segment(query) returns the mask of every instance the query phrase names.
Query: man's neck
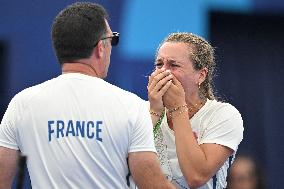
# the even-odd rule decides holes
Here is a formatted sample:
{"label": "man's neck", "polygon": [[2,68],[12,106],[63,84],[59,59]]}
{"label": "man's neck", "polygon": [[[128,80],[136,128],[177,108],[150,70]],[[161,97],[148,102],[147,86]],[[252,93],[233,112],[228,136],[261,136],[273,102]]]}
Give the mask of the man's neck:
{"label": "man's neck", "polygon": [[62,74],[71,73],[79,73],[95,77],[100,77],[94,67],[90,64],[89,63],[76,61],[77,62],[71,62],[63,63],[62,66]]}

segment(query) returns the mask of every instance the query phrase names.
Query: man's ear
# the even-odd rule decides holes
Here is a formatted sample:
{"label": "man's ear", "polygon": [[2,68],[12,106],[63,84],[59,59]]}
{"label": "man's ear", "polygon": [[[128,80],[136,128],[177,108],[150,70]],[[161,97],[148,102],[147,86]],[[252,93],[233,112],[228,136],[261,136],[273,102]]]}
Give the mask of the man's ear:
{"label": "man's ear", "polygon": [[104,52],[104,45],[102,40],[100,40],[97,45],[95,49],[96,53],[96,55],[100,60],[103,56]]}

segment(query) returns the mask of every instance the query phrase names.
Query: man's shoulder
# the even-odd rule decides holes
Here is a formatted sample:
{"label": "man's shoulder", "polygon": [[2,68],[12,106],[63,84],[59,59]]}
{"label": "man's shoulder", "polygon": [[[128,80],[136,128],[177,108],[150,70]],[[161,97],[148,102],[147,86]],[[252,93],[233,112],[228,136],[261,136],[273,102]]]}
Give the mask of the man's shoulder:
{"label": "man's shoulder", "polygon": [[110,83],[106,82],[107,88],[113,93],[111,94],[116,94],[121,98],[125,98],[129,100],[131,100],[145,101],[136,94],[132,92],[126,90]]}
{"label": "man's shoulder", "polygon": [[32,98],[32,97],[40,92],[49,85],[50,85],[54,82],[56,78],[52,78],[54,79],[47,80],[43,82],[26,88],[21,91],[14,96],[14,98],[19,99],[28,99]]}

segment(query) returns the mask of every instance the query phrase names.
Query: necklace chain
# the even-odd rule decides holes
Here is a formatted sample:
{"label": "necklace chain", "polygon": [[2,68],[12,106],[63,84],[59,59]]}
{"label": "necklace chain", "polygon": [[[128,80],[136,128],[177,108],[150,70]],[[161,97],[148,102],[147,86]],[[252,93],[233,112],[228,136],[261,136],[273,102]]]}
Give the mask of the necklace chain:
{"label": "necklace chain", "polygon": [[[202,108],[205,103],[206,102],[201,101],[200,103],[196,103],[196,104],[192,106],[188,106],[188,113],[190,118],[191,118]],[[191,113],[191,117],[190,115]]]}

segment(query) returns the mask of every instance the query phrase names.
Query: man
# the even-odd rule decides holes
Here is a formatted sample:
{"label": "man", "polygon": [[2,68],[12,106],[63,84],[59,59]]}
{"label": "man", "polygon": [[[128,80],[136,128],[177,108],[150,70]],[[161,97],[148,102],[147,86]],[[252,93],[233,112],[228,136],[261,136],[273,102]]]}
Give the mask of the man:
{"label": "man", "polygon": [[161,172],[155,151],[152,132],[151,119],[143,101],[135,95],[125,91],[102,80],[107,75],[112,47],[118,43],[118,34],[111,31],[107,21],[107,14],[104,8],[98,4],[88,3],[75,3],[68,7],[58,14],[53,23],[52,32],[53,45],[58,59],[61,65],[63,74],[53,79],[33,87],[26,89],[15,96],[11,101],[1,123],[0,130],[0,188],[10,188],[15,173],[18,151],[20,151],[29,158],[27,163],[33,188],[127,188],[133,186],[129,174],[129,170],[135,182],[139,188],[172,188]]}

